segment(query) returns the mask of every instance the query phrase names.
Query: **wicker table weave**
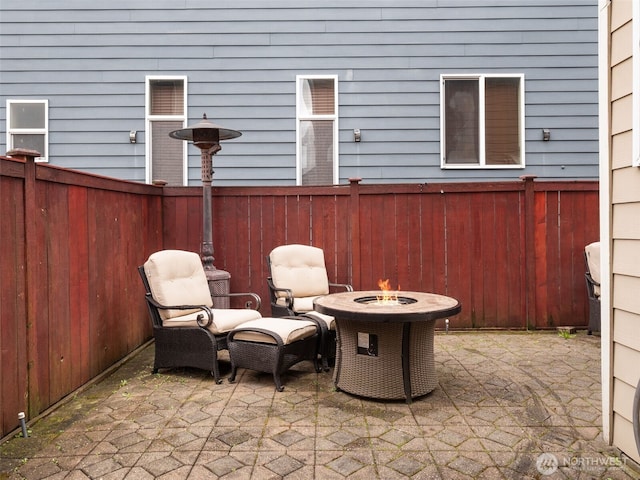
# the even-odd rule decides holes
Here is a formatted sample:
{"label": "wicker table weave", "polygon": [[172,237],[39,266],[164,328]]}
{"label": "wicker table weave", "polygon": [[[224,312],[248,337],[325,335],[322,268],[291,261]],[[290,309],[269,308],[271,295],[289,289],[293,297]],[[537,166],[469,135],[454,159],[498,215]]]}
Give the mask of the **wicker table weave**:
{"label": "wicker table weave", "polygon": [[[381,399],[405,399],[409,404],[413,398],[426,395],[437,386],[434,357],[434,339],[435,321],[440,318],[450,317],[460,312],[461,306],[457,300],[446,296],[420,292],[397,292],[398,298],[408,303],[391,305],[377,304],[375,300],[378,292],[359,292],[332,293],[315,300],[315,310],[336,317],[337,348],[334,382],[338,389],[359,396]],[[368,348],[362,347],[362,338],[375,338],[375,345]]]}

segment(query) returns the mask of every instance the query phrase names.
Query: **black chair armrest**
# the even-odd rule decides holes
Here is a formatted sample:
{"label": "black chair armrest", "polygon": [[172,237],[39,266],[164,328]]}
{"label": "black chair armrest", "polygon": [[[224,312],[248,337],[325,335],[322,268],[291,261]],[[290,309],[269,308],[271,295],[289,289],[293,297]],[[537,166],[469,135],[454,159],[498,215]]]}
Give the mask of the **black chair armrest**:
{"label": "black chair armrest", "polygon": [[[211,294],[211,298],[218,298],[241,297],[249,297],[253,298],[253,301],[250,300],[245,303],[246,308],[255,310],[259,310],[261,306],[261,300],[260,296],[255,293],[251,292],[235,292],[233,293],[229,293]],[[255,301],[255,306],[253,305]]]}
{"label": "black chair armrest", "polygon": [[351,292],[354,290],[353,289],[352,285],[349,284],[333,283],[330,282],[329,285],[330,287],[343,289],[349,292]]}
{"label": "black chair armrest", "polygon": [[[293,310],[293,303],[294,299],[292,290],[287,288],[282,288],[276,287],[271,278],[272,277],[268,277],[267,281],[270,292],[271,298],[271,303],[274,304],[277,302],[278,298],[285,298],[286,306],[288,309]],[[276,294],[278,293],[285,293],[284,297]]]}
{"label": "black chair armrest", "polygon": [[210,307],[203,305],[178,305],[170,306],[161,304],[154,299],[150,294],[146,294],[146,300],[155,307],[161,310],[190,310],[197,309],[202,310],[206,313],[207,317],[207,321],[203,322],[205,316],[201,314],[197,316],[196,320],[199,326],[203,328],[206,328],[212,324],[213,320],[213,313]]}
{"label": "black chair armrest", "polygon": [[589,283],[594,286],[600,286],[600,283],[596,282],[588,272],[584,274],[586,278]]}
{"label": "black chair armrest", "polygon": [[589,272],[586,272],[585,275],[589,298],[594,299],[598,299],[599,301],[599,296],[595,294],[595,287],[599,287],[600,283],[596,282],[591,276]]}

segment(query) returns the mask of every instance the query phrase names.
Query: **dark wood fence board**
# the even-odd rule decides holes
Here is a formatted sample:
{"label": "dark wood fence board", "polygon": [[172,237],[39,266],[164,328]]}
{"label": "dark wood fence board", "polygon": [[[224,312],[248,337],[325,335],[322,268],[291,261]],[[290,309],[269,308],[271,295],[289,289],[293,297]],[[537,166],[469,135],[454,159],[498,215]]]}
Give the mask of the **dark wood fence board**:
{"label": "dark wood fence board", "polygon": [[[494,249],[484,250],[485,245],[490,243],[495,245],[496,239],[495,223],[492,194],[487,194],[472,193],[467,195],[469,199],[469,236],[470,241],[467,247],[468,255],[468,272],[470,293],[476,313],[471,323],[477,328],[486,327],[492,312],[485,302],[484,288],[478,289],[477,285],[486,285],[488,290],[494,290],[495,282],[491,280],[488,284],[484,284],[484,271],[490,262],[495,262]],[[482,227],[484,223],[493,224],[494,228],[487,240],[484,236]],[[484,251],[488,254],[486,260],[482,255]],[[482,264],[477,260],[483,258]]]}
{"label": "dark wood fence board", "polygon": [[[549,243],[549,229],[552,229],[552,236],[557,227],[548,224],[545,220],[548,213],[552,221],[557,221],[556,207],[552,205],[547,205],[548,196],[543,193],[536,193],[535,198],[534,207],[535,211],[534,226],[535,249],[532,254],[529,244],[524,246],[526,254],[535,256],[535,285],[530,285],[528,277],[526,283],[526,291],[533,289],[535,293],[534,297],[535,305],[530,320],[530,327],[542,327],[546,326],[547,322],[546,318],[542,319],[537,317],[536,312],[547,312],[546,308],[548,301],[547,281],[548,267],[547,263]],[[553,249],[556,248],[551,241]]]}
{"label": "dark wood fence board", "polygon": [[[0,435],[15,427],[19,413],[28,411],[26,402],[27,386],[27,348],[25,254],[24,222],[25,218],[23,179],[4,175],[4,170],[0,179],[0,249],[3,261],[0,271],[0,406]],[[21,171],[24,176],[23,167]]]}
{"label": "dark wood fence board", "polygon": [[403,288],[403,285],[412,290],[416,289],[411,273],[412,266],[409,261],[410,255],[410,240],[413,233],[409,227],[409,218],[408,211],[410,208],[407,195],[401,194],[394,195],[395,209],[395,215],[394,228],[396,232],[406,232],[406,235],[394,236],[394,241],[396,249],[396,262],[395,273],[396,285],[392,284],[392,288],[398,287]]}
{"label": "dark wood fence board", "polygon": [[304,216],[302,216],[300,199],[300,195],[287,195],[283,197],[283,208],[274,211],[274,227],[277,231],[277,239],[273,239],[273,243],[265,245],[267,254],[274,248],[279,245],[308,242],[308,211],[304,211]]}
{"label": "dark wood fence board", "polygon": [[[162,195],[161,211],[162,219],[162,226],[161,237],[163,241],[162,249],[166,249],[175,248],[176,222],[177,201],[175,197],[166,195]],[[145,256],[145,261],[149,254],[154,252],[148,252]]]}
{"label": "dark wood fence board", "polygon": [[225,198],[224,202],[217,203],[223,207],[221,221],[214,236],[219,239],[217,244],[214,240],[215,247],[219,253],[216,256],[216,266],[220,265],[221,269],[229,272],[231,276],[231,291],[244,291],[242,287],[252,290],[256,287],[246,279],[253,279],[252,270],[254,266],[250,263],[250,256],[252,252],[243,247],[253,245],[250,236],[251,232],[248,227],[250,211],[249,198],[234,198]]}
{"label": "dark wood fence board", "polygon": [[[482,316],[476,319],[479,326],[484,327],[494,324],[498,321],[497,316],[497,309],[499,286],[505,275],[495,275],[489,265],[495,265],[495,269],[506,274],[509,264],[499,262],[499,252],[506,246],[502,243],[504,228],[503,221],[497,209],[495,193],[491,195],[481,195],[477,199],[480,215],[474,215],[472,219],[474,229],[477,233],[477,245],[473,252],[471,281],[473,288],[474,296],[480,297],[475,301],[479,303]],[[483,289],[475,288],[479,285],[484,285]]]}
{"label": "dark wood fence board", "polygon": [[33,266],[35,275],[28,280],[35,285],[27,285],[28,295],[35,306],[34,315],[29,319],[30,336],[33,342],[29,347],[30,377],[29,382],[30,394],[29,403],[31,412],[40,412],[51,404],[50,377],[51,367],[49,319],[53,308],[55,308],[55,301],[49,296],[48,281],[49,265],[55,263],[56,259],[50,257],[46,247],[48,243],[48,232],[51,227],[49,220],[50,215],[46,188],[46,184],[38,184],[35,190],[36,210],[31,218],[35,218],[35,245],[39,246],[34,250],[30,244],[29,248],[30,252],[29,264]]}
{"label": "dark wood fence board", "polygon": [[[265,195],[260,198],[263,219],[263,223],[265,230],[262,236],[262,241],[265,251],[269,251],[275,246],[287,243],[287,239],[290,231],[293,225],[290,225],[288,214],[288,209],[291,207],[290,198],[286,196]],[[266,269],[265,260],[263,259],[261,272],[266,275]]]}
{"label": "dark wood fence board", "polygon": [[68,246],[68,239],[74,232],[69,220],[68,186],[55,183],[47,182],[44,186],[47,204],[47,221],[44,225],[46,233],[45,255],[47,270],[46,276],[42,280],[42,288],[47,290],[50,308],[48,318],[38,319],[49,324],[46,327],[49,333],[49,345],[45,348],[49,353],[49,402],[56,402],[63,398],[68,392],[73,390],[71,378],[71,355],[73,338],[71,336],[70,293],[69,286],[70,272],[69,268],[70,252]]}
{"label": "dark wood fence board", "polygon": [[[407,231],[398,231],[398,224],[397,219],[398,215],[397,196],[391,193],[380,195],[380,205],[378,211],[372,211],[373,237],[379,237],[380,242],[378,247],[373,250],[374,266],[377,264],[378,268],[374,268],[373,275],[369,280],[369,284],[365,288],[374,290],[378,288],[377,282],[382,279],[383,280],[389,279],[392,289],[396,289],[400,282],[400,275],[398,261],[400,255],[399,246],[400,238],[406,238]],[[366,208],[366,202],[360,206]]]}
{"label": "dark wood fence board", "polygon": [[[311,196],[307,195],[298,195],[298,209],[296,217],[297,225],[296,237],[291,239],[293,240],[289,243],[309,244],[313,244],[314,240],[312,228],[312,223]],[[284,221],[288,224],[289,220],[288,219]]]}
{"label": "dark wood fence board", "polygon": [[91,241],[90,246],[90,251],[95,253],[89,257],[91,275],[90,279],[92,308],[91,331],[91,372],[98,372],[108,367],[108,363],[106,357],[108,348],[108,320],[105,306],[113,300],[112,288],[113,276],[110,264],[105,262],[105,257],[111,255],[113,224],[113,218],[110,211],[111,207],[105,191],[93,190],[90,194],[89,202],[92,208],[89,224]]}
{"label": "dark wood fence board", "polygon": [[[519,192],[504,194],[496,194],[496,220],[503,228],[501,237],[497,242],[496,266],[498,264],[498,274],[494,273],[491,268],[487,267],[487,276],[497,276],[497,285],[495,293],[496,303],[496,327],[526,328],[525,281],[525,257],[523,253],[524,238],[519,233],[523,228],[523,214],[522,201],[524,196]],[[504,275],[500,274],[500,266],[504,267]],[[491,295],[491,291],[484,294]]]}
{"label": "dark wood fence board", "polygon": [[[203,225],[203,220],[202,197],[193,196],[187,198],[186,205],[183,207],[187,209],[185,214],[182,210],[176,218],[176,229],[183,231],[188,237],[184,240],[188,246],[188,250],[200,252],[201,248]],[[185,219],[187,223],[185,228]],[[212,202],[212,210],[213,208],[213,200]]]}
{"label": "dark wood fence board", "polygon": [[575,303],[574,298],[575,292],[572,287],[576,276],[575,266],[576,266],[572,250],[575,250],[575,244],[579,241],[584,248],[582,229],[580,222],[580,215],[576,210],[576,204],[579,195],[580,204],[584,196],[580,193],[572,192],[565,194],[558,192],[558,204],[562,206],[559,219],[560,228],[558,233],[560,249],[558,266],[565,265],[557,270],[557,277],[559,284],[557,290],[559,296],[554,299],[557,303],[558,307],[558,319],[565,318],[572,313]]}
{"label": "dark wood fence board", "polygon": [[477,306],[473,303],[472,290],[470,278],[471,266],[471,260],[470,247],[473,241],[470,229],[470,197],[468,193],[461,195],[445,195],[446,235],[446,267],[447,289],[446,294],[456,298],[465,306],[466,314],[461,315],[456,320],[461,327],[472,328],[477,314]]}
{"label": "dark wood fence board", "polygon": [[354,289],[359,290],[369,290],[375,285],[378,279],[389,277],[389,272],[385,272],[381,257],[384,247],[384,236],[378,221],[383,209],[383,199],[379,196],[366,196],[360,199],[360,240],[359,238],[361,256],[360,275],[360,283],[353,285]]}
{"label": "dark wood fence board", "polygon": [[[542,327],[557,327],[562,313],[563,305],[569,300],[563,293],[563,279],[570,275],[570,265],[563,265],[562,261],[566,244],[571,242],[571,232],[563,228],[563,223],[571,218],[562,210],[570,205],[560,206],[559,192],[547,192],[547,216],[554,221],[547,222],[547,242],[544,254],[547,256],[544,288],[546,304],[537,310]],[[559,259],[550,263],[549,259]]]}
{"label": "dark wood fence board", "polygon": [[69,335],[73,340],[75,346],[72,350],[70,359],[72,374],[72,383],[76,389],[92,377],[89,365],[89,354],[91,346],[89,342],[89,336],[90,324],[89,319],[90,311],[89,284],[88,259],[90,254],[88,242],[88,218],[87,189],[71,185],[69,189],[69,222],[73,227],[73,232],[68,238],[68,249],[71,253],[69,261],[70,309],[71,328]]}
{"label": "dark wood fence board", "polygon": [[339,283],[350,283],[352,280],[352,255],[350,250],[351,242],[351,214],[350,197],[344,195],[334,196],[336,203],[336,217],[338,220],[336,224],[336,253],[335,251],[336,258],[334,262],[335,274],[332,280]]}
{"label": "dark wood fence board", "polygon": [[444,197],[439,193],[419,195],[418,210],[420,216],[416,231],[420,254],[419,264],[421,273],[420,284],[417,288],[423,291],[430,291],[443,294],[446,290],[445,277],[446,264],[445,259],[444,218]]}
{"label": "dark wood fence board", "polygon": [[163,198],[148,196],[142,200],[142,207],[143,222],[140,227],[142,231],[134,232],[134,241],[138,242],[142,247],[136,254],[136,264],[141,266],[151,253],[164,248],[163,243],[163,220],[162,216],[163,206]]}

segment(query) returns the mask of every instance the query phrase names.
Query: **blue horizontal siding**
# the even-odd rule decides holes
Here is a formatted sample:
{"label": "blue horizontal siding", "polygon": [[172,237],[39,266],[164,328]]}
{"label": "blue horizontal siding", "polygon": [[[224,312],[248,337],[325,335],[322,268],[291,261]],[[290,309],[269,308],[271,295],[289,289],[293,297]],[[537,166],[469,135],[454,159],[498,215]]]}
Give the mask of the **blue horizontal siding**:
{"label": "blue horizontal siding", "polygon": [[[216,122],[243,132],[243,137],[226,143],[215,161],[215,185],[295,184],[295,77],[299,74],[338,74],[340,98],[340,182],[357,175],[367,182],[404,182],[486,180],[510,178],[532,173],[544,178],[597,179],[597,0],[327,0],[320,2],[305,0],[182,0],[88,2],[36,0],[3,0],[0,21],[0,128],[5,129],[6,98],[47,98],[50,106],[50,161],[55,164],[136,181],[144,180],[144,80],[146,75],[187,75],[190,124],[205,112]],[[496,72],[524,74],[525,82],[526,170],[442,170],[440,166],[440,74]],[[199,155],[190,147],[189,176],[191,185],[200,183]],[[541,142],[541,128],[552,129],[552,142]],[[138,130],[138,144],[128,144],[128,130]],[[353,143],[353,128],[361,129],[363,142]],[[0,134],[0,150],[4,149],[5,136]]]}

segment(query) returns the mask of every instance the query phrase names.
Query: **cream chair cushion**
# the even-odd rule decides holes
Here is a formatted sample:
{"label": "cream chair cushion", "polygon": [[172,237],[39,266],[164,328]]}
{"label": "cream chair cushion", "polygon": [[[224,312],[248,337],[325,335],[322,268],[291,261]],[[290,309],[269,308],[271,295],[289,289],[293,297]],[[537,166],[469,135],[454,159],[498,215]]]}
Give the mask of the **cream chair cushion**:
{"label": "cream chair cushion", "polygon": [[[276,333],[282,340],[285,345],[310,337],[317,332],[317,327],[312,321],[281,318],[262,317],[263,318],[246,322],[239,326],[239,328],[257,328],[267,330]],[[234,334],[233,339],[261,343],[267,343],[274,344],[277,342],[270,336],[259,332],[247,331],[241,331]]]}
{"label": "cream chair cushion", "polygon": [[[203,305],[209,307],[214,307],[205,273],[199,255],[193,252],[177,250],[164,250],[152,254],[144,265],[145,274],[149,282],[152,295],[161,305]],[[243,322],[262,317],[258,311],[247,309],[213,309],[214,319],[208,330],[215,334],[225,333]],[[160,309],[160,314],[163,321],[163,326],[171,327],[180,326],[197,326],[196,318],[200,314],[204,315],[205,321],[207,317],[205,312],[200,309],[190,309],[184,310],[172,309],[168,310]]]}
{"label": "cream chair cushion", "polygon": [[315,297],[329,293],[329,282],[326,269],[323,250],[312,246],[296,244],[278,246],[270,252],[271,274],[273,282],[277,287],[291,289],[295,298],[311,297],[311,306],[309,310],[313,309],[312,302]]}
{"label": "cream chair cushion", "polygon": [[314,311],[310,311],[306,313],[306,315],[311,316],[321,321],[322,321],[327,325],[327,329],[331,330],[335,330],[335,317],[331,316]]}
{"label": "cream chair cushion", "polygon": [[[308,297],[294,297],[293,310],[296,312],[302,313],[312,311],[314,308],[313,301],[321,295],[315,295]],[[276,303],[283,306],[286,306],[286,298],[281,297],[277,299]]]}
{"label": "cream chair cushion", "polygon": [[[600,242],[593,242],[585,247],[585,251],[587,259],[587,262],[590,274],[592,278],[597,284],[601,283],[600,258]],[[594,294],[599,297],[600,295],[600,287],[597,285],[594,288]]]}
{"label": "cream chair cushion", "polygon": [[[329,330],[335,330],[335,317],[323,314],[322,314],[312,309],[314,308],[313,301],[320,296],[314,296],[312,297],[294,298],[293,310],[298,313],[304,313],[307,315],[311,315],[324,322]],[[284,298],[280,298],[276,302],[282,306],[286,306],[286,301]]]}
{"label": "cream chair cushion", "polygon": [[[236,327],[248,321],[262,318],[260,313],[257,310],[237,308],[239,309],[212,309],[213,317],[213,322],[207,329],[214,334],[220,334],[227,333]],[[204,321],[208,320],[205,311],[198,311],[183,316],[173,317],[169,319],[163,320],[163,326],[170,327],[198,326],[197,321],[198,314],[203,314]]]}

